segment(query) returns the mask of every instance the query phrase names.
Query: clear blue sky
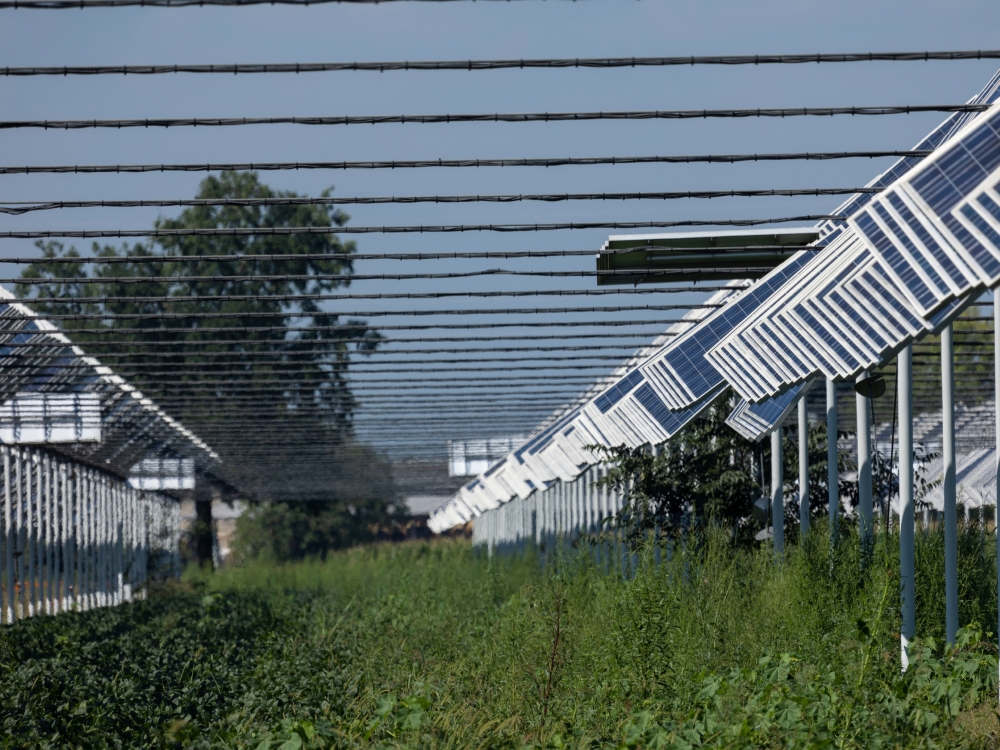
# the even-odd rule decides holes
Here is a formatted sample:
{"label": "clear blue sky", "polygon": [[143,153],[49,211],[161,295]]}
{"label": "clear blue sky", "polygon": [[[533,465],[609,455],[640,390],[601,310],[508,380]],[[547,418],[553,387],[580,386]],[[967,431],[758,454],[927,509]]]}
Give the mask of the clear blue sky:
{"label": "clear blue sky", "polygon": [[[521,2],[389,3],[365,6],[0,11],[0,65],[276,62],[937,50],[1000,47],[1000,4],[993,2],[669,2],[658,0],[525,0]],[[866,105],[962,102],[975,93],[999,65],[996,61],[545,71],[330,73],[282,75],[0,79],[1,119],[309,115]],[[345,127],[292,126],[134,131],[5,131],[0,134],[2,164],[264,161],[622,155],[908,148],[944,116],[929,114],[873,118],[535,124],[394,125]],[[334,184],[338,195],[391,195],[663,190],[852,186],[866,183],[890,161],[729,165],[664,165],[576,168],[264,173],[265,182],[312,196]],[[350,207],[353,225],[729,218],[828,212],[840,202],[835,198],[771,198],[660,202]],[[201,174],[0,176],[0,200],[193,197]],[[530,234],[363,236],[358,241],[360,251],[599,248],[607,230]],[[51,212],[0,218],[0,230],[55,228],[144,228],[160,214],[159,210],[125,209]],[[418,291],[470,289],[588,288],[594,280],[488,280],[464,282],[357,282],[352,291]],[[472,269],[477,267],[591,269],[592,258],[524,262],[358,263],[357,272]],[[546,411],[520,420],[456,418],[455,434],[469,437],[529,429]],[[529,306],[533,300],[399,302],[399,308]],[[30,242],[3,241],[0,257],[34,253]],[[390,308],[389,302],[342,305],[345,314]],[[584,299],[537,298],[537,305],[586,304]],[[443,435],[427,438],[443,452]],[[413,320],[380,318],[374,324]],[[400,431],[420,429],[406,421]]]}

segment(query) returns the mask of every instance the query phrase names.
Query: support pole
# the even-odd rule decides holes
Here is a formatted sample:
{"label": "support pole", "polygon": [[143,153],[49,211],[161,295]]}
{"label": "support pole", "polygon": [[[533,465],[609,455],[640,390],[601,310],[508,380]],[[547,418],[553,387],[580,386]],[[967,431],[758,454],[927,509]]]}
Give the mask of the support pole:
{"label": "support pole", "polygon": [[10,448],[4,445],[2,449],[3,459],[4,486],[5,572],[5,580],[6,594],[5,609],[6,613],[5,620],[7,624],[12,624],[14,620],[15,599],[14,578],[14,566],[15,558],[14,554],[15,536],[12,502],[11,483],[12,474]]}
{"label": "support pole", "polygon": [[915,530],[914,503],[912,396],[912,346],[906,346],[897,358],[898,388],[897,392],[899,419],[899,516],[901,608],[902,623],[900,636],[902,671],[907,670],[909,663],[908,645],[915,635],[914,539]]}
{"label": "support pole", "polygon": [[15,531],[18,553],[15,557],[16,573],[16,584],[20,589],[17,593],[17,602],[15,610],[15,617],[22,620],[26,615],[25,583],[26,579],[25,567],[26,563],[25,549],[26,545],[23,478],[24,476],[23,451],[19,446],[16,450],[15,463]]}
{"label": "support pole", "polygon": [[[1000,596],[1000,348],[997,344],[1000,334],[1000,300],[996,291],[994,291],[994,341],[995,363],[995,421],[996,431],[995,454],[997,459],[996,470],[996,484],[994,520],[997,543],[997,550],[996,559],[998,571],[998,596]],[[998,610],[998,639],[1000,639],[1000,610]],[[1000,690],[1000,681],[998,681],[998,690]]]}
{"label": "support pole", "polygon": [[[870,562],[873,551],[874,538],[872,501],[873,493],[870,423],[868,399],[856,392],[858,460],[858,483],[860,540],[862,566],[867,567]],[[866,370],[857,377],[858,383],[870,376]]]}
{"label": "support pole", "polygon": [[839,536],[838,532],[839,520],[839,465],[838,442],[838,429],[836,384],[833,380],[826,379],[826,412],[828,443],[827,448],[828,477],[827,481],[828,489],[828,508],[831,539],[831,547],[835,546]]}
{"label": "support pole", "polygon": [[55,557],[54,552],[55,542],[54,491],[52,476],[52,461],[46,455],[42,461],[43,481],[41,485],[43,496],[44,518],[44,534],[43,538],[44,550],[42,562],[44,566],[45,605],[45,612],[50,615],[55,613],[54,578]]}
{"label": "support pole", "polygon": [[956,479],[955,433],[954,426],[954,350],[952,325],[949,324],[941,333],[942,428],[942,450],[944,470],[943,481],[945,562],[946,622],[946,641],[954,644],[958,626],[957,542]]}
{"label": "support pole", "polygon": [[26,452],[25,470],[27,507],[27,541],[26,548],[27,564],[26,591],[27,615],[32,618],[36,613],[36,570],[35,566],[36,536],[37,529],[36,522],[36,500],[37,486],[35,482],[37,455],[32,452]]}
{"label": "support pole", "polygon": [[772,530],[773,546],[776,562],[780,562],[783,558],[784,544],[783,474],[782,455],[782,429],[779,424],[771,434],[771,460]]}
{"label": "support pole", "polygon": [[798,450],[800,525],[800,543],[804,542],[809,529],[810,519],[809,474],[808,437],[808,421],[807,394],[803,393],[798,403]]}

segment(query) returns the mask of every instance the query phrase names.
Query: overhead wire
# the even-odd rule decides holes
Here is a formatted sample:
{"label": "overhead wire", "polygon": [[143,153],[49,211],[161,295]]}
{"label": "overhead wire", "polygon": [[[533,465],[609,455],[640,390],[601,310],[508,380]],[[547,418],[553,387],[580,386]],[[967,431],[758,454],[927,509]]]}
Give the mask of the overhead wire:
{"label": "overhead wire", "polygon": [[[127,254],[120,256],[44,256],[40,257],[20,256],[0,258],[1,263],[37,265],[41,266],[57,264],[78,265],[163,264],[197,264],[211,262],[229,263],[240,262],[275,262],[383,260],[413,261],[467,259],[509,259],[571,257],[594,257],[598,253],[592,249],[582,250],[511,250],[432,252],[420,251],[396,253],[337,252],[331,253],[250,253],[182,255],[145,255]],[[687,248],[680,245],[659,244],[658,240],[650,239],[646,245],[639,242],[629,248],[610,248],[601,250],[600,254],[606,256],[626,254],[645,249],[660,251],[683,251],[687,253],[737,251],[816,251],[826,246],[793,244],[783,245],[743,245],[721,248]]]}
{"label": "overhead wire", "polygon": [[666,155],[589,157],[450,159],[347,161],[259,162],[86,165],[46,165],[0,166],[0,175],[53,173],[65,174],[189,172],[335,170],[359,170],[437,168],[542,167],[653,164],[733,163],[802,160],[822,161],[861,158],[918,158],[930,155],[931,150],[869,150],[865,151],[763,153],[741,154]]}
{"label": "overhead wire", "polygon": [[[428,337],[384,338],[377,340],[379,345],[406,343],[421,343],[521,341],[593,339],[601,336],[628,337],[645,339],[659,335],[670,336],[675,334],[668,332],[604,332],[599,331],[581,334],[562,334],[526,335],[522,334],[493,336],[453,337]],[[168,347],[235,346],[291,343],[296,339],[185,339],[170,341],[147,340],[129,341],[90,339],[80,345],[88,349],[97,348],[119,348],[140,349]],[[27,349],[36,348],[45,349],[66,348],[66,344],[57,344],[50,341],[43,342],[29,341],[0,341],[0,349]],[[357,337],[343,338],[323,338],[325,343],[358,343]],[[142,353],[134,352],[130,354],[114,354],[110,356],[134,356]],[[191,352],[188,356],[204,356],[208,353]],[[45,334],[31,331],[31,335],[40,337]],[[648,325],[660,325],[655,320]],[[0,331],[0,337],[9,333]],[[97,355],[103,357],[109,354],[102,353]]]}
{"label": "overhead wire", "polygon": [[[530,297],[549,296],[563,297],[570,296],[649,295],[665,293],[661,289],[645,287],[623,287],[608,289],[532,290],[402,293],[364,293],[300,295],[275,295],[271,297],[264,295],[228,295],[212,296],[215,301],[252,301],[283,302],[315,300],[319,301],[413,299]],[[73,297],[74,303],[106,304],[162,302],[174,304],[205,300],[203,298],[173,298],[168,296],[150,297],[96,297]],[[38,297],[25,299],[24,303],[41,304],[65,304],[67,298]],[[698,289],[693,291],[701,292],[706,290]]]}
{"label": "overhead wire", "polygon": [[731,109],[655,110],[509,113],[455,113],[420,115],[281,116],[273,117],[186,118],[77,119],[55,120],[0,120],[0,130],[27,129],[61,130],[190,127],[222,127],[264,125],[297,125],[330,126],[392,124],[419,124],[565,122],[606,121],[776,118],[854,116],[880,116],[925,113],[979,113],[989,108],[989,104],[960,103],[956,104],[882,105],[835,107],[737,108]]}
{"label": "overhead wire", "polygon": [[[122,360],[131,363],[146,359],[189,359],[207,365],[225,362],[242,364],[273,362],[273,358],[290,357],[331,353],[330,348],[297,349],[252,350],[244,354],[231,350],[200,352],[158,352],[104,353],[99,355],[102,361]],[[594,343],[586,346],[541,346],[511,347],[423,349],[375,349],[370,351],[350,352],[368,358],[378,355],[396,355],[462,353],[498,354],[532,352],[565,352],[621,350],[629,351],[641,348],[641,344]],[[21,357],[30,358],[30,354],[20,354]],[[0,353],[6,347],[0,343]]]}
{"label": "overhead wire", "polygon": [[475,71],[506,69],[592,69],[718,65],[722,66],[893,61],[946,61],[1000,59],[1000,50],[956,50],[950,51],[785,54],[754,55],[666,56],[508,59],[417,61],[280,63],[140,65],[42,66],[0,67],[1,76],[144,75],[188,73],[203,74],[257,74],[356,71]]}
{"label": "overhead wire", "polygon": [[[46,313],[45,318],[49,320],[130,320],[227,319],[310,318],[325,315],[352,315],[368,317],[403,316],[484,315],[608,313],[644,311],[662,311],[688,309],[682,305],[621,305],[619,306],[547,308],[482,308],[443,310],[415,310],[411,309],[397,310],[351,311],[342,313],[326,312],[262,311],[236,311],[214,312],[196,311],[172,313],[161,312],[119,313],[104,312],[90,313]],[[36,316],[7,311],[0,319],[15,320],[34,320]],[[151,329],[130,329],[135,333],[149,333]],[[681,320],[665,319],[664,323],[675,323]],[[714,309],[720,305],[703,305]]]}
{"label": "overhead wire", "polygon": [[666,191],[577,193],[389,196],[228,198],[135,200],[45,201],[0,201],[0,214],[21,215],[34,212],[78,208],[214,207],[323,206],[343,205],[504,203],[531,202],[617,201],[652,200],[713,199],[733,197],[812,197],[880,193],[884,187],[843,187]]}
{"label": "overhead wire", "polygon": [[81,239],[159,237],[229,236],[235,237],[252,236],[276,236],[393,233],[456,233],[477,231],[518,232],[598,229],[628,229],[727,226],[747,227],[778,223],[829,221],[846,221],[846,216],[821,214],[783,217],[741,219],[626,222],[577,222],[509,224],[346,226],[252,227],[109,230],[45,230],[0,232],[0,239],[77,238]]}
{"label": "overhead wire", "polygon": [[[255,273],[251,271],[238,274],[225,273],[190,275],[161,275],[86,277],[81,276],[23,277],[0,278],[0,283],[21,285],[26,287],[53,284],[87,285],[96,283],[115,284],[166,283],[181,280],[186,284],[201,282],[210,283],[241,281],[389,281],[460,279],[489,276],[506,277],[569,278],[589,278],[622,276],[633,277],[640,274],[647,278],[676,274],[687,269],[658,268],[653,267],[638,270],[622,269],[555,271],[549,270],[517,270],[497,268],[457,272],[441,272],[361,274],[343,273]],[[692,276],[709,272],[694,268],[687,274]],[[19,301],[30,303],[32,297],[26,297]],[[705,253],[710,257],[714,257],[715,253]],[[172,299],[164,295],[163,300]],[[740,267],[739,263],[730,267]]]}

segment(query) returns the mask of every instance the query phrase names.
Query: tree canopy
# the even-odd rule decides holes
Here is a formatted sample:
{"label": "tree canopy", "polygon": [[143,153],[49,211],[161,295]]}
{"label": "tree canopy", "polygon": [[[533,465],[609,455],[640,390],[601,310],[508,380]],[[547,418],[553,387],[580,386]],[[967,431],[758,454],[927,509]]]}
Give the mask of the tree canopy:
{"label": "tree canopy", "polygon": [[[342,319],[317,297],[350,285],[351,258],[330,256],[353,253],[356,245],[333,234],[255,234],[166,236],[119,247],[93,244],[92,255],[110,262],[97,264],[74,262],[81,254],[59,242],[38,243],[44,259],[26,268],[16,289],[40,314],[88,316],[57,321],[72,339],[129,380],[213,447],[223,457],[215,478],[260,500],[335,501],[356,505],[372,492],[391,492],[391,473],[382,458],[353,444],[352,419],[356,404],[346,377],[351,353],[371,352],[381,337],[362,320]],[[287,204],[281,205],[199,205],[183,209],[176,218],[156,220],[156,229],[342,227],[350,217],[330,206]],[[202,180],[197,199],[296,198],[296,193],[274,190],[261,182],[254,172],[225,173]],[[371,468],[390,482],[372,483]]]}

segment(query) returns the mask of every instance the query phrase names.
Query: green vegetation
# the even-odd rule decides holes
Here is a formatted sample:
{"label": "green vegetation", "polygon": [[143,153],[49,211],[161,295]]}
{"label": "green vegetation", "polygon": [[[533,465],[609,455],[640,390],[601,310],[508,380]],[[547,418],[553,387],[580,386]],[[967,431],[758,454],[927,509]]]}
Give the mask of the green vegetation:
{"label": "green vegetation", "polygon": [[[856,538],[847,532],[839,549],[830,551],[820,524],[805,545],[792,549],[785,564],[775,567],[769,549],[734,549],[726,534],[708,533],[656,569],[647,548],[631,581],[595,562],[590,550],[551,551],[544,572],[534,557],[489,560],[460,540],[379,545],[332,553],[326,559],[277,566],[258,561],[212,574],[192,568],[183,583],[123,607],[20,622],[0,632],[0,741],[11,747],[212,747],[224,748],[407,747],[994,747],[997,658],[974,625],[964,630],[956,649],[927,638],[914,648],[914,664],[904,676],[899,674],[894,540],[881,537],[870,572],[860,574]],[[992,537],[975,528],[962,531],[962,622],[980,619],[989,630],[996,611]],[[939,632],[944,609],[935,597],[943,577],[938,535],[918,535],[919,627],[927,635]]]}
{"label": "green vegetation", "polygon": [[[636,448],[595,445],[589,447],[602,457],[610,468],[598,484],[622,494],[626,501],[616,517],[617,526],[632,543],[656,532],[674,537],[707,521],[729,527],[732,538],[740,545],[752,545],[763,524],[754,520],[752,506],[770,484],[770,441],[756,443],[746,440],[724,422],[740,399],[730,389],[688,424],[673,439],[659,446],[654,455],[647,444]],[[817,518],[827,517],[827,435],[825,423],[808,430],[810,514]],[[786,537],[796,537],[799,525],[799,504],[794,495],[799,491],[797,434],[790,431],[783,438]],[[857,502],[857,482],[841,479],[839,489],[841,502],[853,508]],[[842,475],[857,469],[847,454],[841,452],[838,465]],[[890,476],[887,459],[878,454],[882,460],[877,465],[883,475]]]}

